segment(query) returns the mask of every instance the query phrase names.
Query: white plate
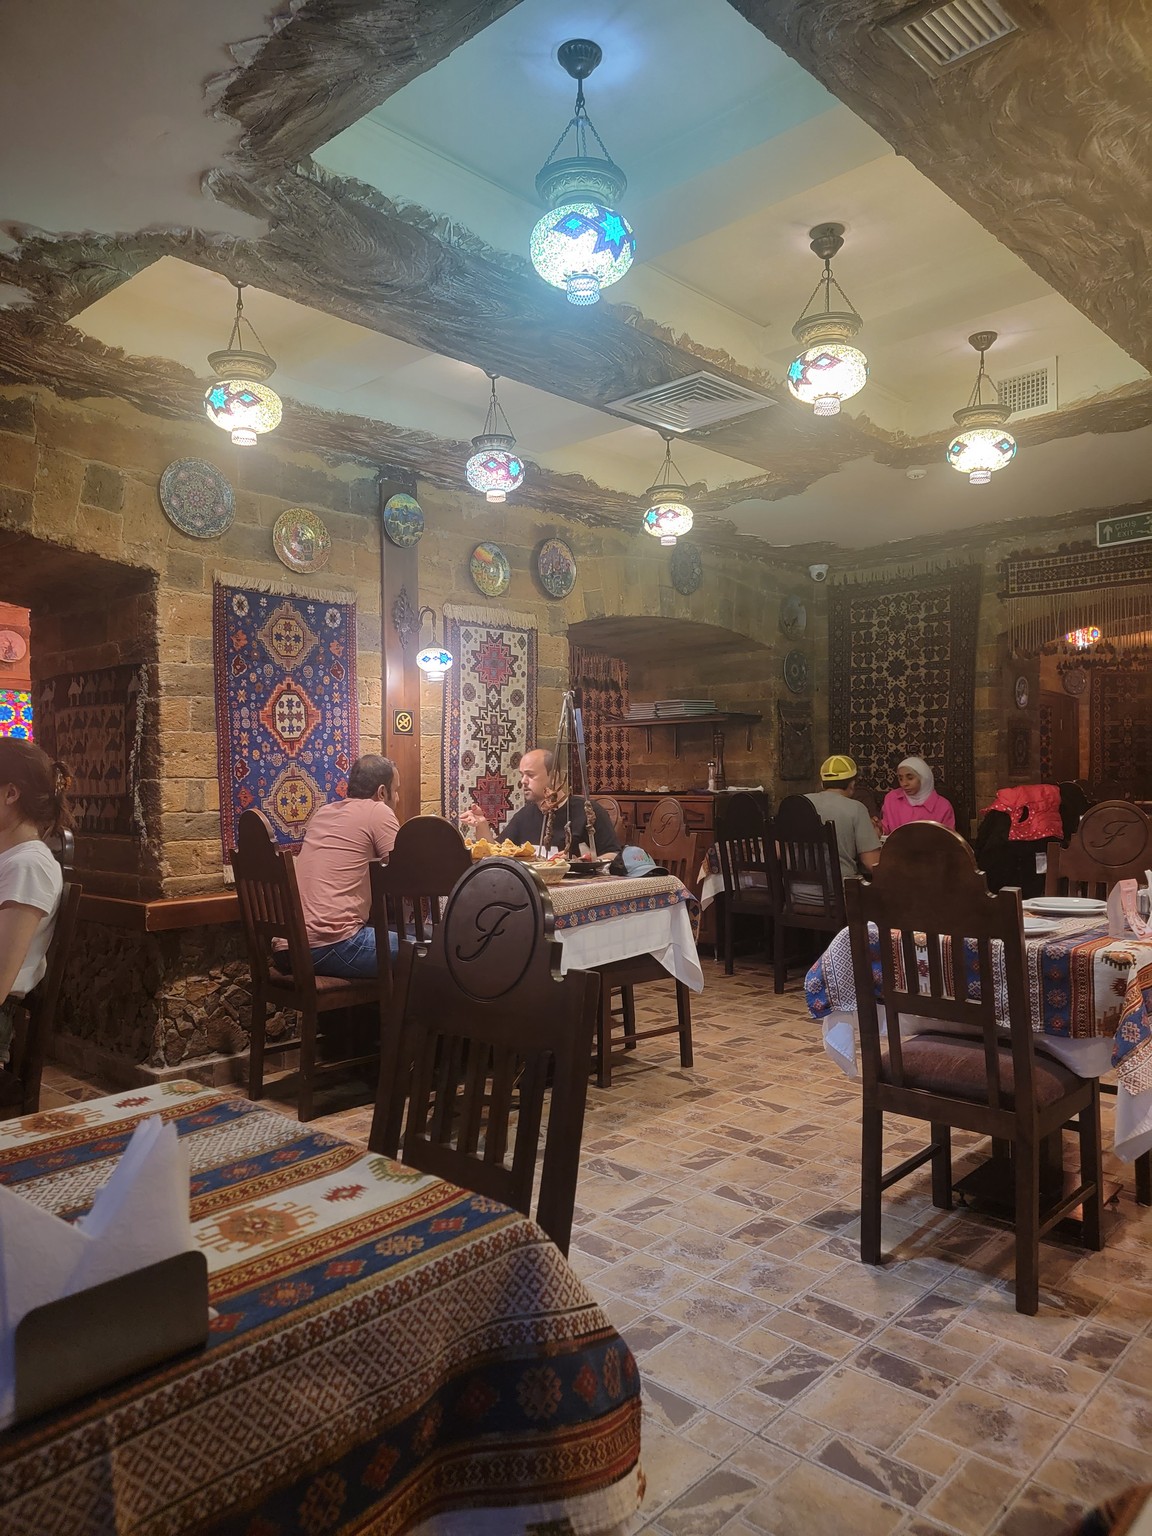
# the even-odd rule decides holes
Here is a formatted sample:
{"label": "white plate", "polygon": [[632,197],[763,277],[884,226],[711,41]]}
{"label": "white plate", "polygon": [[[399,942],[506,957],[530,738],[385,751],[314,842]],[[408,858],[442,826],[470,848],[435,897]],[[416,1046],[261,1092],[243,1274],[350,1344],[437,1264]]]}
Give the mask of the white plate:
{"label": "white plate", "polygon": [[1024,903],[1025,910],[1036,914],[1078,916],[1106,915],[1107,905],[1104,901],[1089,898],[1055,896],[1034,898]]}
{"label": "white plate", "polygon": [[1059,924],[1049,919],[1038,917],[1031,917],[1025,913],[1023,920],[1023,930],[1026,938],[1034,938],[1051,935],[1059,930]]}

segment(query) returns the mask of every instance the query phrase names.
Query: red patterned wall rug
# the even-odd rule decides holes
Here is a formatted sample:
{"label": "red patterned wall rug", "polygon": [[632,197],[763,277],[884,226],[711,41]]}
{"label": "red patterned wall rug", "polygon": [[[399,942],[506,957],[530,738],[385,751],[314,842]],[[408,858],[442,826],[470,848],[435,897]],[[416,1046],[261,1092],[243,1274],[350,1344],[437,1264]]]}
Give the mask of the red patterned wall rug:
{"label": "red patterned wall rug", "polygon": [[522,755],[536,744],[537,634],[532,616],[493,609],[445,606],[446,647],[456,660],[446,679],[442,739],[442,803],[444,815],[454,821],[475,802],[494,827],[501,825],[520,804],[516,773]]}
{"label": "red patterned wall rug", "polygon": [[145,836],[145,827],[140,792],[141,767],[149,672],[142,664],[127,664],[56,676],[33,684],[38,744],[54,759],[63,763],[70,773],[69,802],[77,832]]}
{"label": "red patterned wall rug", "polygon": [[837,584],[830,596],[830,752],[848,752],[858,763],[862,777],[880,794],[895,784],[895,766],[908,754],[923,756],[937,776],[937,788],[966,816],[974,806],[973,744],[975,667],[981,581],[981,568],[973,564],[896,579]]}
{"label": "red patterned wall rug", "polygon": [[236,823],[245,809],[257,808],[268,817],[281,844],[301,842],[312,810],[346,793],[348,770],[358,754],[359,725],[356,674],[356,605],[351,595],[218,574],[214,583],[213,635],[222,843],[226,861],[235,843]]}
{"label": "red patterned wall rug", "polygon": [[[570,644],[569,659],[570,683],[582,712],[590,793],[617,793],[628,789],[630,783],[629,758],[630,730],[614,722],[626,717],[629,708],[628,669],[626,661]],[[574,773],[573,782],[579,782]]]}

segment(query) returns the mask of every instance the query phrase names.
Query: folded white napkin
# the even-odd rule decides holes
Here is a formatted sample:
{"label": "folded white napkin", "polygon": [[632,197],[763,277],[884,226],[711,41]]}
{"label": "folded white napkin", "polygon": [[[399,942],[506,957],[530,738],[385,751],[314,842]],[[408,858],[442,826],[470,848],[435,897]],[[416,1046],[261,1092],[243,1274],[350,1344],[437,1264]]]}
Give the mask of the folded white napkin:
{"label": "folded white napkin", "polygon": [[138,1125],[109,1181],[100,1190],[89,1213],[73,1225],[0,1185],[0,1428],[9,1423],[14,1411],[14,1338],[16,1326],[30,1310],[194,1248],[191,1228],[188,1156],[173,1127],[152,1116]]}

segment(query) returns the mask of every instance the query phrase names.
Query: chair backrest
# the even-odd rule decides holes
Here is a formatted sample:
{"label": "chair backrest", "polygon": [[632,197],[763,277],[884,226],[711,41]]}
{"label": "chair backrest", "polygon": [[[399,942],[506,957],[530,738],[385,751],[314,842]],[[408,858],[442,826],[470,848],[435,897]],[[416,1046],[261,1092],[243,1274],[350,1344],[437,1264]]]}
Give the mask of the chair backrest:
{"label": "chair backrest", "polygon": [[[718,797],[715,803],[715,837],[724,889],[728,894],[739,893],[741,887],[756,884],[768,885],[769,869],[766,842],[771,838],[771,822],[761,798],[750,793],[738,792]],[[762,880],[751,880],[749,876],[759,876]]]}
{"label": "chair backrest", "polygon": [[666,797],[658,801],[640,838],[640,845],[654,862],[678,877],[685,884],[694,886],[698,871],[696,834],[688,831],[683,807],[675,797]]}
{"label": "chair backrest", "polygon": [[593,803],[604,808],[610,820],[618,843],[621,848],[625,846],[628,832],[627,819],[617,799],[611,796],[603,795],[596,795]]}
{"label": "chair backrest", "polygon": [[773,886],[782,914],[810,916],[821,911],[829,922],[844,923],[844,893],[836,831],[833,824],[823,822],[811,800],[802,795],[790,795],[781,800],[773,823],[774,837],[767,850],[774,873]]}
{"label": "chair backrest", "polygon": [[263,813],[251,808],[240,816],[237,831],[237,847],[230,853],[246,944],[253,976],[266,972],[272,962],[276,938],[286,941],[291,977],[298,988],[315,988],[315,977],[298,889],[295,859],[277,845],[272,825]]}
{"label": "chair backrest", "polygon": [[83,887],[78,883],[65,881],[47,954],[45,974],[29,995],[14,1006],[15,1029],[6,1074],[18,1085],[15,1094],[0,1109],[0,1117],[10,1114],[32,1114],[39,1108],[41,1083],[48,1042],[54,1030],[58,1002],[74,939]]}
{"label": "chair backrest", "polygon": [[44,836],[45,842],[65,873],[69,872],[74,868],[75,858],[75,837],[72,829],[62,829]]}
{"label": "chair backrest", "polygon": [[371,913],[376,930],[379,973],[391,981],[394,965],[388,931],[396,932],[400,945],[411,942],[425,943],[441,920],[443,900],[472,865],[471,854],[461,834],[451,823],[437,816],[419,816],[402,823],[388,861],[373,861],[370,870],[372,896]]}
{"label": "chair backrest", "polygon": [[566,1254],[570,1237],[600,978],[594,973],[571,970],[562,976],[550,900],[542,883],[520,863],[497,857],[476,862],[457,883],[429,943],[405,948],[400,960],[390,1028],[385,1037],[371,1147],[444,1179],[529,1213],[546,1091],[552,1091],[535,1219]]}
{"label": "chair backrest", "polygon": [[[997,977],[1002,985],[1011,1038],[1016,1113],[1028,1113],[1034,1098],[1033,1040],[1025,968],[1020,891],[1006,888],[991,896],[969,845],[958,834],[936,823],[919,822],[903,825],[888,838],[871,882],[849,879],[844,886],[851,945],[865,1087],[881,1082],[904,1086],[901,1038],[897,1026],[887,1032],[887,1056],[883,1054],[873,965],[881,966],[881,998],[888,1021],[908,1014],[958,1024],[984,1039],[988,1078],[988,1103],[994,1108],[1008,1108],[1007,1084],[1002,1080],[999,1048],[1003,1039],[997,1017]],[[877,939],[870,939],[869,924],[875,925]]]}
{"label": "chair backrest", "polygon": [[1082,817],[1066,848],[1055,842],[1048,844],[1045,893],[1049,895],[1077,895],[1106,897],[1111,888],[1122,879],[1134,879],[1143,882],[1145,871],[1152,866],[1152,820],[1138,807],[1124,800],[1110,800],[1091,806]]}

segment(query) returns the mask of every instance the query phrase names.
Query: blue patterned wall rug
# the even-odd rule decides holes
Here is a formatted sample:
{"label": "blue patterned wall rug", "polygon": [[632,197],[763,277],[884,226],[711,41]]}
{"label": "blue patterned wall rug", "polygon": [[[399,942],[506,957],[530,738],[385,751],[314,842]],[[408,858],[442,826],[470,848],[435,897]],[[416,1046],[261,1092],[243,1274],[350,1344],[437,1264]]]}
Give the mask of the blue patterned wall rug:
{"label": "blue patterned wall rug", "polygon": [[222,842],[226,861],[234,842],[239,815],[251,807],[265,812],[283,845],[301,842],[309,816],[317,807],[345,794],[349,769],[358,754],[359,723],[356,678],[356,606],[350,592],[322,592],[222,575],[214,583],[213,634]]}

